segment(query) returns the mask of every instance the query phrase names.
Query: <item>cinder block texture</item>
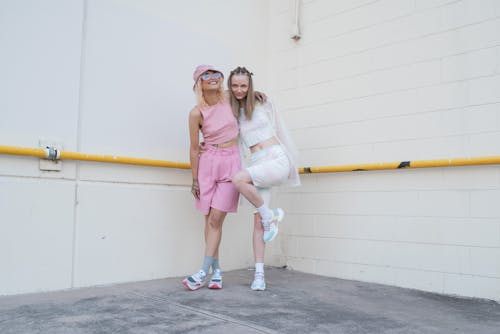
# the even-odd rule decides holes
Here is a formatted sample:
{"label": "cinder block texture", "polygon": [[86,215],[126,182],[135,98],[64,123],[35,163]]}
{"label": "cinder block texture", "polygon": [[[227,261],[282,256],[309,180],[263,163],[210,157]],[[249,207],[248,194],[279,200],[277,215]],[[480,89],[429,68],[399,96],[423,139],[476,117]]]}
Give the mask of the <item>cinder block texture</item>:
{"label": "cinder block texture", "polygon": [[[271,22],[271,61],[275,70],[274,86],[281,110],[300,151],[301,166],[322,166],[500,155],[500,2],[495,0],[353,1],[318,1],[302,1],[301,14],[302,37],[297,43],[288,40],[286,15],[293,16],[293,8],[270,9],[281,19]],[[500,239],[500,170],[498,166],[461,167],[303,175],[303,186],[297,189],[282,189],[277,202],[289,211],[283,229],[287,262],[292,268],[317,274],[389,284],[435,292],[500,300],[498,287]]]}

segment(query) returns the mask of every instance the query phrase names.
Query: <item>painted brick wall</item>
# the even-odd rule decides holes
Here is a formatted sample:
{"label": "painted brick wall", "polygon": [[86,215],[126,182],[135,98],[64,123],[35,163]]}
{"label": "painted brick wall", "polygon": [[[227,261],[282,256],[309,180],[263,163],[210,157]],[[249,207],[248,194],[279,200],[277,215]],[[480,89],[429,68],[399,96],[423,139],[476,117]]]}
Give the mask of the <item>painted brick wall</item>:
{"label": "painted brick wall", "polygon": [[[500,155],[500,1],[492,0],[379,0],[302,0],[300,8],[302,38],[297,43],[291,39],[293,1],[271,1],[270,50],[272,92],[301,153],[301,166],[319,166],[392,161]],[[288,265],[293,269],[329,276],[382,283],[435,292],[500,300],[500,166],[495,166],[463,167],[342,173],[302,176],[302,188],[281,190],[277,202],[287,210],[287,220],[282,229],[281,241]]]}
{"label": "painted brick wall", "polygon": [[[210,2],[193,0],[178,1],[54,0],[1,0],[0,8],[0,145],[38,147],[40,139],[59,142],[63,150],[188,162],[188,113],[194,105],[192,73],[197,64],[210,63],[225,72],[243,63],[257,71],[267,65],[267,58],[249,52],[268,46],[263,36],[267,30],[268,2],[263,0]],[[61,172],[40,171],[38,158],[0,155],[0,295],[27,293],[169,277],[182,277],[198,270],[204,255],[204,216],[195,210],[190,188],[192,171],[63,160]],[[222,269],[229,270],[253,266],[252,241],[253,216],[248,206],[227,217],[220,252]],[[267,264],[282,265],[281,252],[277,243],[268,248]],[[248,43],[244,45],[234,43],[242,36],[246,36]],[[250,25],[260,18],[264,23],[257,28]],[[232,15],[240,9],[245,16]],[[253,280],[250,271],[248,285]]]}

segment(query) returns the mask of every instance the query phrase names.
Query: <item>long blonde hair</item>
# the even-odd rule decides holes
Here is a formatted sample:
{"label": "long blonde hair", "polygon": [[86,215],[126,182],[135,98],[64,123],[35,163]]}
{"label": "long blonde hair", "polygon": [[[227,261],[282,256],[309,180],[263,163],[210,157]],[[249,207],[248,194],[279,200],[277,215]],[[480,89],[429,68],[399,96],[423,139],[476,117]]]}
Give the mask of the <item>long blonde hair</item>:
{"label": "long blonde hair", "polygon": [[[201,108],[207,107],[208,105],[204,97],[201,80],[201,78],[199,78],[196,83],[194,87],[194,91],[196,99],[197,106]],[[217,92],[217,94],[219,102],[223,102],[225,100],[225,96],[223,86],[223,81],[221,80],[219,88]]]}
{"label": "long blonde hair", "polygon": [[[255,95],[253,86],[252,73],[244,67],[239,66],[231,71],[228,79],[227,84],[229,89],[230,103],[234,114],[235,114],[238,119],[240,115],[240,107],[243,108],[246,119],[249,120],[252,118],[252,115],[255,108]],[[232,92],[231,85],[231,80],[234,75],[246,75],[249,79],[249,85],[247,94],[244,105],[242,107],[239,102],[236,98]]]}

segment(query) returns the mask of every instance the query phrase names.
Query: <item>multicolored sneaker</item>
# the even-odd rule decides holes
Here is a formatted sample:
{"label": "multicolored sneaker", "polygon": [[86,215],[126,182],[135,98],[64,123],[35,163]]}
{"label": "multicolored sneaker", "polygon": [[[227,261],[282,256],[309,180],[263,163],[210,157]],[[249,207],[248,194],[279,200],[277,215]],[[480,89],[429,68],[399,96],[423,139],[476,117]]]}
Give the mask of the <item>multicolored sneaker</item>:
{"label": "multicolored sneaker", "polygon": [[206,284],[207,280],[207,276],[205,272],[201,270],[200,271],[188,277],[182,281],[182,284],[188,289],[193,291],[198,289],[202,287]]}
{"label": "multicolored sneaker", "polygon": [[284,211],[280,208],[278,208],[273,210],[273,218],[268,222],[263,223],[264,227],[263,241],[265,242],[269,242],[273,240],[274,240],[278,233],[278,224],[283,220],[284,216]]}
{"label": "multicolored sneaker", "polygon": [[213,272],[210,280],[208,286],[209,289],[222,289],[222,277],[220,268],[213,271]]}
{"label": "multicolored sneaker", "polygon": [[266,289],[266,285],[265,280],[264,273],[256,272],[254,278],[254,280],[251,285],[251,289],[254,291],[263,291]]}

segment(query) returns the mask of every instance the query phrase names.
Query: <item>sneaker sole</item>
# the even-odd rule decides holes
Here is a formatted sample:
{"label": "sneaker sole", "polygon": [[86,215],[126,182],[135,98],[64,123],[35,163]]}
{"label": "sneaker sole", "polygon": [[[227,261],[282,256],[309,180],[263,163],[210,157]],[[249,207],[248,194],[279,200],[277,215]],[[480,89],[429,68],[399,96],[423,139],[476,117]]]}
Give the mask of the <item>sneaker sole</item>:
{"label": "sneaker sole", "polygon": [[222,289],[222,284],[212,283],[214,284],[209,284],[208,287],[210,289]]}
{"label": "sneaker sole", "polygon": [[203,284],[199,286],[192,287],[188,284],[186,280],[183,280],[182,283],[188,290],[193,291],[197,290],[204,286]]}
{"label": "sneaker sole", "polygon": [[264,282],[264,286],[259,287],[255,287],[251,286],[251,290],[254,291],[264,291],[266,288],[266,286]]}

